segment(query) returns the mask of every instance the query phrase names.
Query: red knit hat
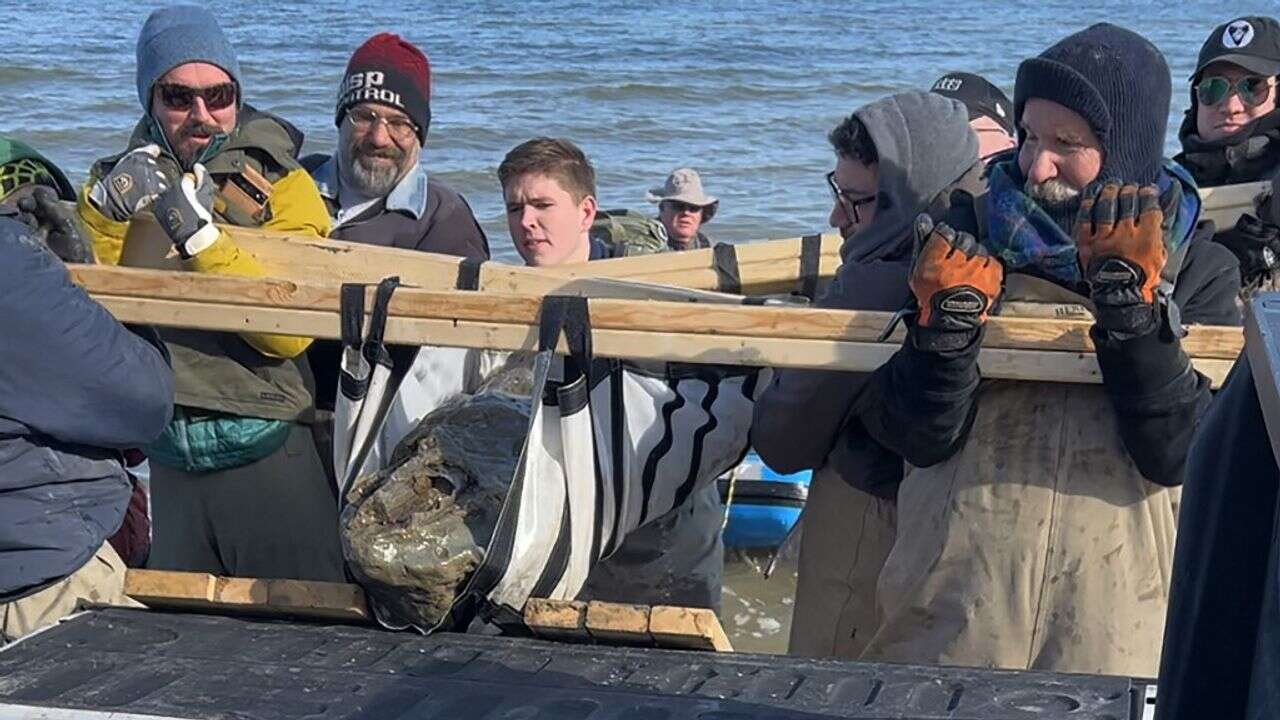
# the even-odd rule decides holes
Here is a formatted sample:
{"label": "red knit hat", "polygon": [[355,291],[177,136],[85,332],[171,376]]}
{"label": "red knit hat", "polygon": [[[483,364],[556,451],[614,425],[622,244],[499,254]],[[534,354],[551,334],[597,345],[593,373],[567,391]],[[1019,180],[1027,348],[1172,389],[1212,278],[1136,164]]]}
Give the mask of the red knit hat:
{"label": "red knit hat", "polygon": [[379,103],[405,112],[417,124],[419,141],[424,143],[430,120],[430,70],[427,57],[418,48],[393,33],[380,33],[370,38],[354,52],[347,66],[338,94],[335,122],[339,126],[351,106],[365,102]]}

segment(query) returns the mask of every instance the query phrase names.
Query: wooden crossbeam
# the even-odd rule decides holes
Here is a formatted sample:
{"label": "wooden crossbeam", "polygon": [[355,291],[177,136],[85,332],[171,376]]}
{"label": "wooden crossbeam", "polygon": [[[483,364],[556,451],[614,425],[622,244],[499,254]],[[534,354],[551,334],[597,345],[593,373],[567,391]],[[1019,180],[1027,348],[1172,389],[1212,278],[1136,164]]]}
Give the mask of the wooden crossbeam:
{"label": "wooden crossbeam", "polygon": [[[890,317],[887,313],[590,298],[594,350],[601,356],[631,359],[870,371],[882,364],[900,345],[900,334],[882,344],[875,341]],[[339,294],[337,287],[281,281],[94,266],[73,266],[72,277],[122,321],[238,332],[266,332],[337,339]],[[463,292],[430,292],[406,288],[393,295],[387,329],[388,342],[420,345],[429,344],[502,350],[536,350],[541,297]],[[980,362],[985,377],[1060,382],[1101,382],[1086,322],[996,317],[990,320]],[[1194,327],[1183,343],[1200,370],[1219,382],[1242,347],[1240,328]]]}
{"label": "wooden crossbeam", "polygon": [[[457,287],[461,258],[400,249],[297,236],[258,229],[225,227],[238,244],[259,259],[273,277],[308,282],[321,278],[333,281],[372,282],[397,274],[406,283],[427,290],[451,290]],[[654,287],[638,290],[609,280],[623,280],[690,289],[716,290],[719,286],[712,249],[602,260],[586,264],[537,269],[487,262],[479,268],[478,290],[522,294],[568,294],[613,297],[659,297]],[[743,291],[750,294],[789,292],[799,288],[801,238],[741,243],[735,246]],[[123,259],[125,266],[180,270],[180,262],[171,252],[171,243],[146,212],[131,222]],[[1268,181],[1200,189],[1203,202],[1201,219],[1213,220],[1219,229],[1232,226],[1243,212],[1254,212],[1255,201],[1270,188]],[[831,233],[821,236],[818,277],[831,278],[839,265],[840,237]]]}

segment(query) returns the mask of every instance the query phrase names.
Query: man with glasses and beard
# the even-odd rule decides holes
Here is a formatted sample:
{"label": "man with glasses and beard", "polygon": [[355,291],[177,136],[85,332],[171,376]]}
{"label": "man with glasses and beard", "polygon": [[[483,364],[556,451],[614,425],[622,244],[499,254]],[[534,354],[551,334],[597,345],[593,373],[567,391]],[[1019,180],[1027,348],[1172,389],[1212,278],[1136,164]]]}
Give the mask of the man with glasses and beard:
{"label": "man with glasses and beard", "polygon": [[[482,261],[490,258],[487,239],[465,199],[423,168],[419,161],[431,120],[430,99],[431,81],[429,60],[419,48],[394,34],[382,33],[370,37],[350,57],[339,88],[335,119],[339,132],[338,147],[332,155],[320,154],[305,157],[301,163],[312,173],[333,223],[332,238],[360,243],[459,256]],[[445,396],[463,389],[466,351],[458,348],[423,347],[400,387],[375,454],[387,458],[396,441]],[[330,341],[317,341],[307,354],[316,379],[316,406],[323,411],[334,410],[341,344]],[[328,461],[328,437],[322,437],[320,444]]]}
{"label": "man with glasses and beard", "polygon": [[[1274,179],[1280,169],[1280,117],[1276,101],[1276,77],[1280,70],[1280,23],[1269,17],[1251,16],[1238,18],[1214,28],[1202,46],[1191,82],[1191,102],[1179,132],[1183,152],[1174,158],[1186,168],[1202,188]],[[1244,213],[1234,227],[1220,228],[1214,239],[1232,251],[1240,262],[1245,298],[1260,290],[1275,290],[1275,270],[1280,267],[1280,201],[1273,187],[1270,201],[1260,203],[1256,213]]]}
{"label": "man with glasses and beard", "polygon": [[[1196,371],[1180,344],[1184,323],[1238,325],[1236,259],[1195,227],[1201,204],[1194,184],[1180,167],[1162,159],[1171,88],[1168,66],[1155,45],[1131,31],[1102,22],[1072,35],[1019,65],[1013,111],[1020,142],[1017,154],[988,165],[984,195],[954,198],[944,222],[917,221],[917,252],[908,281],[916,306],[901,348],[863,385],[849,420],[907,462],[896,495],[897,534],[875,584],[877,617],[861,655],[865,660],[1153,677],[1158,669],[1180,493],[1191,435],[1210,400],[1209,379]],[[982,378],[978,361],[988,314],[1034,318],[1087,317],[1102,381],[1096,385]]]}
{"label": "man with glasses and beard", "polygon": [[[848,421],[857,394],[868,374],[780,369],[755,406],[752,433],[753,446],[769,466],[781,472],[815,469],[804,514],[796,598],[789,652],[803,656],[859,658],[876,621],[875,583],[895,536],[895,498],[903,467],[902,457],[870,438],[857,422]],[[835,154],[835,168],[825,176],[833,201],[828,223],[843,235],[842,264],[831,287],[816,300],[819,308],[896,311],[911,297],[907,284],[915,238],[912,231],[917,214],[943,211],[953,189],[980,190],[982,165],[978,158],[979,142],[969,125],[969,113],[960,101],[917,90],[894,95],[862,107],[839,124],[827,137]]]}
{"label": "man with glasses and beard", "polygon": [[[175,375],[175,410],[161,438],[144,449],[151,461],[154,538],[149,567],[239,576],[340,581],[345,579],[337,533],[336,504],[309,428],[315,414],[308,368],[301,358],[311,339],[269,334],[163,330]],[[246,104],[236,55],[210,12],[200,7],[180,6],[157,10],[147,18],[137,42],[136,85],[143,112],[124,152],[95,162],[78,203],[78,214],[90,232],[98,262],[119,263],[126,234],[137,212],[151,209],[187,271],[253,277],[265,275],[262,267],[214,222],[322,237],[330,230],[329,216],[312,180],[295,159],[303,137],[291,124]]]}

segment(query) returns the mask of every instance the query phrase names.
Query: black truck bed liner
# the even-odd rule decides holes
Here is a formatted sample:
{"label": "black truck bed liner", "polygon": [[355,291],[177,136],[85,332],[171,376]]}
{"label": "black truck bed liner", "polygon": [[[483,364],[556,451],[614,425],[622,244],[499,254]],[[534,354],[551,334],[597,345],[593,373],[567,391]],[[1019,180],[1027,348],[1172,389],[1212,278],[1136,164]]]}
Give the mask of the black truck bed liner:
{"label": "black truck bed liner", "polygon": [[101,718],[149,715],[172,718],[335,719],[464,718],[470,720],[673,720],[687,718],[722,720],[853,718],[860,719],[1141,720],[1146,684],[1125,678],[872,664],[733,653],[723,654],[550,643],[531,639],[442,634],[429,637],[358,627],[116,609],[88,611],[0,652],[0,718]]}

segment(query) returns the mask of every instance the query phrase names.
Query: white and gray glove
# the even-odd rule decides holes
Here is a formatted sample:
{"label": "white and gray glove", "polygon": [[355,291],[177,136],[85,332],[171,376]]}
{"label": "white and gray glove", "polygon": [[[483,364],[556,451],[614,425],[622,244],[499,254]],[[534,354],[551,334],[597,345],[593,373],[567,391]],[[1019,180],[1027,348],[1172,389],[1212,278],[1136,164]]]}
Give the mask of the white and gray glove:
{"label": "white and gray glove", "polygon": [[216,187],[205,167],[197,162],[190,173],[184,174],[179,184],[160,195],[154,202],[153,211],[160,224],[176,247],[181,257],[189,259],[213,244],[219,236],[219,230],[213,222],[212,209]]}
{"label": "white and gray glove", "polygon": [[115,221],[129,221],[135,213],[147,207],[162,193],[168,189],[169,183],[157,162],[161,151],[158,145],[150,144],[131,151],[121,158],[107,175],[94,184],[90,190],[89,199],[98,210]]}

